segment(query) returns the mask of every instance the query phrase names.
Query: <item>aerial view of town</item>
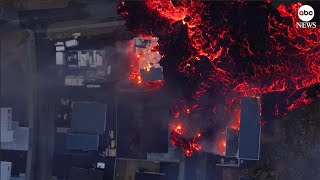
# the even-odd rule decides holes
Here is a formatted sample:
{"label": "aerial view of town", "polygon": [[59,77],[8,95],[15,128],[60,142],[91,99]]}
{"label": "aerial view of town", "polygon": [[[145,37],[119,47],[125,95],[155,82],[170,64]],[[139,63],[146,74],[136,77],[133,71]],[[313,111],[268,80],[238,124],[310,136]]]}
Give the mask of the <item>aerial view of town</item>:
{"label": "aerial view of town", "polygon": [[320,180],[320,1],[275,0],[113,0],[0,0],[0,168],[0,180]]}

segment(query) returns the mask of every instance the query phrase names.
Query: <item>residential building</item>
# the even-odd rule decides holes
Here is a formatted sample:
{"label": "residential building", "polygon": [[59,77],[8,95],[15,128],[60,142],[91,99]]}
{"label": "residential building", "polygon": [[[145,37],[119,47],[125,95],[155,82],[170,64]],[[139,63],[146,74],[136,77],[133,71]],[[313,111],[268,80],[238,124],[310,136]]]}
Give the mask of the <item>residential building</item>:
{"label": "residential building", "polygon": [[0,177],[1,177],[0,179],[3,180],[10,180],[11,174],[11,169],[12,163],[10,162],[1,161],[1,165],[0,163],[1,168],[1,172]]}
{"label": "residential building", "polygon": [[12,108],[8,107],[2,107],[0,108],[1,112],[1,149],[27,151],[29,148],[29,128],[27,127],[19,127],[19,123],[16,121],[12,121]]}
{"label": "residential building", "polygon": [[150,81],[163,80],[163,68],[160,66],[159,61],[160,61],[162,57],[157,49],[158,43],[159,38],[156,37],[144,38],[137,37],[133,39],[134,43],[134,51],[139,61],[139,68],[141,80],[141,82],[146,82]]}
{"label": "residential building", "polygon": [[244,160],[259,160],[260,150],[260,141],[261,127],[260,123],[261,115],[261,103],[259,97],[242,97],[241,99],[240,125],[239,129],[231,128],[226,128],[226,149],[225,158],[221,158],[221,164],[216,165],[229,166],[240,166],[240,163]]}
{"label": "residential building", "polygon": [[248,98],[242,98],[241,101],[241,111],[240,120],[239,143],[239,151],[238,158],[242,160],[259,160],[260,148],[260,139],[261,127],[260,123],[261,115],[260,98],[252,98],[246,97]]}
{"label": "residential building", "polygon": [[105,132],[106,126],[106,121],[107,105],[105,104],[94,102],[75,102],[73,108],[73,112],[71,122],[71,132],[73,133],[88,134],[101,134]]}

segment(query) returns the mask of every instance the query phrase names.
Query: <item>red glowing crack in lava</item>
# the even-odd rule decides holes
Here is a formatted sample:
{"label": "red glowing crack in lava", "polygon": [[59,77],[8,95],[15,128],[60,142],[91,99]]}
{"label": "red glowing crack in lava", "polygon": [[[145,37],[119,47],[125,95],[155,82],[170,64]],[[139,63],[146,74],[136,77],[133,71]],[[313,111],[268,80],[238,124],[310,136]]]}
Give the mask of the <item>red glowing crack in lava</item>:
{"label": "red glowing crack in lava", "polygon": [[[222,23],[212,23],[213,19],[208,16],[210,10],[205,2],[197,1],[179,1],[174,4],[170,1],[166,0],[145,1],[148,11],[156,13],[160,17],[168,22],[171,26],[162,27],[169,33],[173,31],[173,24],[179,22],[187,28],[187,37],[190,55],[181,61],[178,70],[191,79],[197,78],[201,80],[193,94],[193,99],[198,100],[214,87],[227,96],[225,104],[230,105],[234,103],[235,99],[242,96],[258,96],[262,94],[273,92],[282,92],[286,91],[293,94],[299,90],[304,90],[301,96],[288,104],[287,110],[290,110],[305,104],[309,104],[313,101],[307,96],[305,89],[319,83],[320,81],[320,67],[319,63],[320,51],[320,40],[319,38],[320,28],[314,28],[304,29],[295,27],[296,22],[299,22],[297,13],[299,8],[302,4],[298,2],[287,6],[281,5],[277,8],[278,14],[274,13],[269,13],[268,18],[268,25],[267,29],[268,33],[267,41],[269,45],[266,51],[254,51],[245,35],[241,40],[231,33],[232,27],[230,20],[226,15],[236,9],[246,5],[246,2],[226,2],[226,9],[222,18]],[[185,133],[183,122],[174,124],[171,136],[172,143],[184,149],[186,155],[191,155],[193,151],[198,151],[202,147],[196,142],[201,135],[198,131],[190,141],[179,137]],[[236,67],[239,60],[248,57],[256,61],[251,62],[252,72],[250,76],[247,73],[236,71]],[[203,60],[207,58],[212,70],[208,72],[204,75],[203,71],[197,69],[197,63]],[[192,108],[188,110],[181,108],[179,112],[175,112],[174,118],[180,120],[179,115],[191,113]],[[230,52],[234,46],[239,47],[238,59],[231,55]],[[270,8],[267,3],[261,8]],[[123,15],[128,16],[128,12],[122,12]],[[122,6],[126,5],[122,2]]]}

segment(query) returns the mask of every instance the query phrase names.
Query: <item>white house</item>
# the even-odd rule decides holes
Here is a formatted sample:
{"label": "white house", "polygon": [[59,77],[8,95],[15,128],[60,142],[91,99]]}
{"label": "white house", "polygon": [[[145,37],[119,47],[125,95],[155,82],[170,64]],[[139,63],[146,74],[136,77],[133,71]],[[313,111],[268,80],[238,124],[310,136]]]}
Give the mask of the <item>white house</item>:
{"label": "white house", "polygon": [[3,180],[10,180],[11,176],[11,172],[12,162],[9,162],[1,161],[0,167],[1,165],[1,171],[0,175],[1,177],[0,179]]}

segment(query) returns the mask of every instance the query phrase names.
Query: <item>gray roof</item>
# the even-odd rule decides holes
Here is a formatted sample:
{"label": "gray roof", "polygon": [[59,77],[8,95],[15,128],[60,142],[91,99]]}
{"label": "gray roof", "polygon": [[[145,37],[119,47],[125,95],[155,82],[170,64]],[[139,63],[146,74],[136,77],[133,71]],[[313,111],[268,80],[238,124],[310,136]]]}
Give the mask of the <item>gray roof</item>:
{"label": "gray roof", "polygon": [[239,145],[239,159],[256,160],[260,159],[259,158],[260,144],[260,108],[259,99],[257,98],[243,97],[245,98],[241,98],[241,107],[240,124]]}
{"label": "gray roof", "polygon": [[67,134],[66,139],[66,149],[72,150],[73,148],[74,150],[79,149],[85,151],[92,150],[96,150],[98,149],[99,141],[99,136],[97,135],[76,134],[75,134]]}
{"label": "gray roof", "polygon": [[106,126],[106,115],[107,105],[99,103],[89,102],[80,102],[74,104],[72,117],[71,124],[71,130],[73,133],[92,134],[100,134],[104,133]]}

